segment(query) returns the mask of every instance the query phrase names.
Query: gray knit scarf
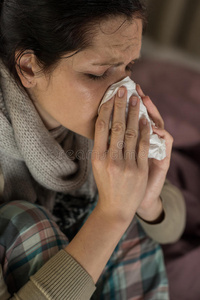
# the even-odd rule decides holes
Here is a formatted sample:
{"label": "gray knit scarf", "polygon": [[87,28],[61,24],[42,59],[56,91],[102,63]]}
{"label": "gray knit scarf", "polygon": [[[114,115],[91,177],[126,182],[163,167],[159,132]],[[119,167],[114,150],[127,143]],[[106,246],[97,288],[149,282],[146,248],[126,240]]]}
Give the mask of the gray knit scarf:
{"label": "gray knit scarf", "polygon": [[37,202],[52,210],[54,205],[55,196],[56,192],[69,193],[78,196],[86,196],[93,197],[96,191],[96,187],[92,173],[90,156],[93,145],[93,141],[87,139],[61,126],[51,131],[47,130],[27,93],[20,88],[9,74],[3,63],[0,60],[0,164],[3,174],[5,182],[3,201],[17,200],[22,199],[32,202]]}

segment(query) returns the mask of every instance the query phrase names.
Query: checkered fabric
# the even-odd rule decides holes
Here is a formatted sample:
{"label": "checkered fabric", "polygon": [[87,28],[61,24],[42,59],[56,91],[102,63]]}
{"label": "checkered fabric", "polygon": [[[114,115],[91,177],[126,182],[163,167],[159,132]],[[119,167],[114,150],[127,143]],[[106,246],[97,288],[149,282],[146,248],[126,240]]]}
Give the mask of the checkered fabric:
{"label": "checkered fabric", "polygon": [[48,212],[43,208],[38,205],[23,201],[14,201],[0,207],[0,260],[3,270],[4,279],[8,287],[9,292],[12,294],[17,291],[28,281],[29,277],[35,273],[38,269],[61,249],[67,245],[68,241],[66,237],[59,229],[56,223],[50,219]]}
{"label": "checkered fabric", "polygon": [[165,269],[162,251],[159,245],[147,237],[141,226],[135,217],[131,225],[123,236],[112,255],[103,273],[98,282],[96,291],[91,300],[165,300],[169,300],[168,287],[168,282]]}
{"label": "checkered fabric", "polygon": [[[23,201],[15,201],[0,207],[0,257],[5,280],[11,293],[15,292],[28,281],[29,276],[34,274],[47,260],[67,245],[68,241],[66,237],[59,229],[56,223],[52,221],[47,211],[40,206]],[[168,283],[165,270],[163,256],[160,246],[147,237],[145,233],[135,217],[130,226],[118,244],[98,282],[96,291],[90,300],[169,300]]]}

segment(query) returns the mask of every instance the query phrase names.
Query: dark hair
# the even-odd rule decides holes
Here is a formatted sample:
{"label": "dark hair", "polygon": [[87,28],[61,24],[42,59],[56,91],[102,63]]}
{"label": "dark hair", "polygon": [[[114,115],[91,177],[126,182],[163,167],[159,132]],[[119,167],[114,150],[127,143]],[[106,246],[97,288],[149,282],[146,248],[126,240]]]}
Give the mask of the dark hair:
{"label": "dark hair", "polygon": [[129,19],[134,16],[146,20],[145,13],[145,6],[138,0],[47,0],[0,0],[0,56],[4,63],[17,81],[19,79],[15,68],[16,58],[16,51],[19,51],[21,55],[27,50],[32,50],[37,58],[44,71],[50,70],[60,59],[65,54],[83,49],[91,44],[91,34],[94,33],[95,24],[99,21],[109,17],[123,15]]}

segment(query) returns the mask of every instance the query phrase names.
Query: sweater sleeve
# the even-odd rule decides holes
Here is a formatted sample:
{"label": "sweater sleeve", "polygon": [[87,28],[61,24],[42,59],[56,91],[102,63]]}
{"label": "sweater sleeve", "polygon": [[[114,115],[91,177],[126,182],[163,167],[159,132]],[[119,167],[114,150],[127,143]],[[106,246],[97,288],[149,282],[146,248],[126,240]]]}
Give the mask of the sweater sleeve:
{"label": "sweater sleeve", "polygon": [[4,186],[4,180],[3,175],[1,169],[1,165],[0,168],[0,200],[3,194]]}
{"label": "sweater sleeve", "polygon": [[139,221],[145,231],[149,237],[161,244],[173,243],[179,239],[183,232],[185,227],[186,219],[186,208],[184,198],[181,192],[178,188],[171,184],[169,180],[166,180],[165,182],[160,196],[162,200],[164,212],[164,216],[163,220],[159,223],[155,224],[148,223],[143,220],[138,216]]}
{"label": "sweater sleeve", "polygon": [[64,299],[79,300],[89,300],[96,289],[92,279],[88,273],[83,269],[81,265],[77,262],[64,250],[60,250],[57,254],[48,261],[35,275],[31,276],[27,284],[25,285],[10,299],[15,300],[47,300],[45,299],[51,300],[55,299],[60,300]]}

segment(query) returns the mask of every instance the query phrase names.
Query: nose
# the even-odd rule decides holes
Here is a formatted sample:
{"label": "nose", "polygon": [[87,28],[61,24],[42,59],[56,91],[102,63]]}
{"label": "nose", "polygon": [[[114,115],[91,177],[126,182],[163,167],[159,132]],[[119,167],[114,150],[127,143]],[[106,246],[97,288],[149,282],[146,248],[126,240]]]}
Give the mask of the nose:
{"label": "nose", "polygon": [[116,75],[114,79],[115,82],[112,83],[114,83],[118,82],[122,80],[126,77],[129,76],[130,78],[131,74],[131,71],[126,69],[126,66],[122,65],[124,66],[120,66]]}

